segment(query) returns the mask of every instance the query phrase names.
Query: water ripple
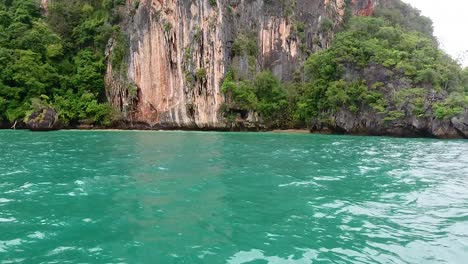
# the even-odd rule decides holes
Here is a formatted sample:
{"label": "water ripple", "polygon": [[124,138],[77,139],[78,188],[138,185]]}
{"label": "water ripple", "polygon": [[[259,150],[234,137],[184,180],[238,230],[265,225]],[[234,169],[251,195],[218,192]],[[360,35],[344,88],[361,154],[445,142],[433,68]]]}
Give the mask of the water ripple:
{"label": "water ripple", "polygon": [[293,263],[464,263],[468,256],[468,141],[438,141],[440,140],[307,135],[153,132],[64,131],[41,134],[18,131],[0,131],[0,144],[4,150],[0,154],[0,263],[154,263]]}

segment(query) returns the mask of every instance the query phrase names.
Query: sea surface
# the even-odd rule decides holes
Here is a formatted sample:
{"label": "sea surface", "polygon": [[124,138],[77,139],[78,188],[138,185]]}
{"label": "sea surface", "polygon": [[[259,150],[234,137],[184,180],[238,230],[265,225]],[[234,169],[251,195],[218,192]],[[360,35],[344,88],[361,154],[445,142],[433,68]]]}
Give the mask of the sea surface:
{"label": "sea surface", "polygon": [[22,131],[0,131],[0,263],[224,263],[228,264],[366,263],[468,263],[468,140],[409,139],[298,134],[246,133],[83,131],[65,131],[42,133]]}

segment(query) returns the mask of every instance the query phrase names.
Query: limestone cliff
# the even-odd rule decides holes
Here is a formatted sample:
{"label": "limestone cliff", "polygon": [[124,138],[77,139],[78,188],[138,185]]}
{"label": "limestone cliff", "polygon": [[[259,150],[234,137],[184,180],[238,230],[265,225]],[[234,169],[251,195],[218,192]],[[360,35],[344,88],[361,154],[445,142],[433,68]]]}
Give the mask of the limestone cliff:
{"label": "limestone cliff", "polygon": [[[153,127],[222,128],[227,126],[219,110],[225,99],[219,88],[224,76],[230,67],[237,67],[240,72],[258,71],[268,69],[284,81],[291,80],[300,69],[309,51],[315,52],[328,46],[335,32],[346,18],[347,12],[353,12],[359,15],[370,15],[377,4],[376,0],[308,0],[286,1],[256,0],[128,0],[124,12],[125,18],[122,23],[129,42],[129,49],[124,68],[116,70],[109,62],[106,76],[108,100],[122,112],[126,120],[148,124]],[[238,37],[248,36],[254,39],[260,51],[253,58],[233,53],[233,45]],[[109,55],[117,43],[112,39],[109,44]],[[248,119],[255,122],[255,117],[251,115]]]}

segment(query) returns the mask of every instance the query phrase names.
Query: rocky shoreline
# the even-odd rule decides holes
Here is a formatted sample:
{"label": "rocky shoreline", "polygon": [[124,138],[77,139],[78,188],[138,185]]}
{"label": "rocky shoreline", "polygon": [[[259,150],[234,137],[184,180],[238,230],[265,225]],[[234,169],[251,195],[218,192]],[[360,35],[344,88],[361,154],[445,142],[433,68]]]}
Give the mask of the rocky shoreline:
{"label": "rocky shoreline", "polygon": [[153,125],[143,121],[133,122],[125,120],[118,120],[107,126],[88,125],[82,124],[63,126],[59,120],[57,111],[49,107],[43,107],[32,113],[26,121],[14,122],[14,124],[4,122],[0,123],[0,129],[27,129],[33,131],[50,131],[64,129],[95,130],[163,130],[202,131],[239,132],[264,132],[287,133],[307,133],[336,134],[402,137],[419,137],[449,139],[468,139],[468,109],[464,109],[460,114],[448,119],[439,119],[422,116],[418,117],[411,115],[393,120],[386,120],[383,116],[367,111],[356,113],[344,108],[339,110],[324,121],[313,121],[310,127],[276,127],[264,125],[261,121],[251,122],[246,119],[238,118],[233,122],[217,126],[206,126],[202,127],[195,125],[177,125],[173,123],[157,123]]}
{"label": "rocky shoreline", "polygon": [[[309,133],[314,134],[328,134],[347,135],[370,136],[384,136],[406,138],[427,138],[450,139],[468,139],[468,123],[464,123],[467,119],[461,120],[457,118],[453,118],[452,120],[438,121],[438,127],[415,126],[421,121],[416,121],[412,124],[407,124],[400,122],[396,122],[387,127],[366,126],[365,122],[350,128],[346,123],[337,123],[333,126],[321,124],[317,124],[310,128],[267,128],[264,126],[251,126],[247,127],[243,126],[223,127],[195,127],[197,126],[186,127],[156,124],[154,126],[144,122],[117,122],[108,126],[96,126],[84,125],[70,126],[51,129],[49,131],[56,130],[91,130],[146,131],[195,131],[218,132],[262,132],[285,133],[305,134]],[[48,131],[47,129],[30,129],[23,121],[16,124],[15,129],[21,130],[44,131]],[[12,124],[4,122],[0,124],[0,129],[13,129]],[[468,111],[464,113],[468,114]]]}

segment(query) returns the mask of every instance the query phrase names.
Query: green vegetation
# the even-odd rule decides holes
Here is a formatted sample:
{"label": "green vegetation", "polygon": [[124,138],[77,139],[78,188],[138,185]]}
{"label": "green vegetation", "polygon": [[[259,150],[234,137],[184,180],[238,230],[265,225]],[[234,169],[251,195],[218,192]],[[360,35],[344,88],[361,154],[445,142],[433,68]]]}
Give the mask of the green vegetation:
{"label": "green vegetation", "polygon": [[288,116],[286,114],[288,107],[287,95],[284,87],[278,79],[270,72],[265,71],[257,74],[253,80],[236,80],[234,71],[229,71],[221,87],[222,91],[229,96],[228,107],[230,109],[239,109],[255,111],[261,115],[266,123],[272,126],[277,126],[286,120]]}
{"label": "green vegetation", "polygon": [[[337,34],[330,48],[310,56],[305,65],[305,80],[285,85],[277,81],[271,73],[261,73],[253,80],[236,80],[232,71],[227,75],[223,84],[223,90],[230,99],[230,107],[256,111],[265,119],[274,124],[285,124],[291,126],[305,126],[313,120],[329,120],[331,115],[342,108],[355,113],[362,111],[383,115],[383,120],[388,122],[398,120],[408,115],[420,117],[449,118],[459,113],[468,106],[468,78],[467,69],[462,70],[456,62],[440,50],[432,35],[432,26],[429,20],[405,9],[409,17],[403,17],[394,9],[378,11],[380,18],[352,17],[343,31]],[[249,47],[245,38],[236,41],[244,45],[234,46],[234,54],[248,54],[245,47]],[[276,80],[262,83],[257,78]],[[330,24],[325,21],[322,25],[324,31]],[[434,104],[431,97],[438,98]],[[278,116],[273,113],[283,113]]]}
{"label": "green vegetation", "polygon": [[[436,118],[452,116],[462,110],[463,94],[468,84],[464,79],[460,66],[448,56],[439,50],[434,40],[421,33],[414,31],[408,31],[386,20],[379,18],[356,17],[352,19],[347,29],[343,33],[338,34],[330,49],[314,55],[310,57],[306,64],[306,73],[310,80],[309,88],[303,98],[302,104],[308,104],[311,116],[316,116],[325,111],[332,111],[337,108],[345,107],[354,112],[367,105],[383,113],[385,109],[392,111],[401,111],[409,103],[416,114],[421,115],[425,114],[424,105],[425,97],[430,92],[443,95],[450,94],[449,98],[459,98],[447,100],[443,105],[452,110],[443,112],[447,115],[436,114]],[[373,73],[383,76],[389,83],[384,84],[376,82],[371,74],[366,74],[366,69],[377,68]],[[391,118],[399,118],[403,115],[400,115],[388,113]],[[394,92],[396,97],[390,96]],[[422,89],[417,87],[427,87]]]}
{"label": "green vegetation", "polygon": [[[232,46],[232,68],[227,74],[222,84],[222,90],[228,99],[224,109],[227,116],[247,110],[256,112],[267,125],[274,127],[305,127],[318,120],[328,122],[334,113],[345,110],[355,114],[368,113],[377,115],[387,122],[393,122],[409,116],[448,119],[466,109],[468,104],[468,69],[463,69],[452,59],[440,50],[432,33],[432,22],[407,5],[399,1],[394,1],[392,8],[377,9],[374,17],[353,17],[350,8],[346,8],[343,22],[339,25],[325,16],[318,29],[322,35],[333,34],[341,27],[343,31],[336,34],[330,48],[309,56],[304,65],[299,66],[290,83],[284,83],[262,67],[269,64],[260,58],[256,28],[241,29]],[[0,120],[3,124],[22,120],[39,107],[39,103],[58,111],[61,122],[66,125],[90,124],[105,125],[112,123],[113,111],[106,102],[104,82],[106,63],[110,63],[114,71],[124,76],[127,70],[124,62],[129,49],[128,36],[117,26],[121,23],[120,7],[128,2],[123,0],[55,0],[50,3],[47,16],[43,16],[38,0],[0,0]],[[291,37],[299,42],[299,47],[303,54],[310,54],[306,44],[310,27],[293,16],[296,2],[288,0],[276,1],[267,0],[266,9],[284,11],[291,23]],[[185,48],[187,65],[185,76],[190,90],[195,82],[208,83],[211,77],[205,68],[197,67],[189,60],[192,46]],[[160,18],[161,14],[156,12],[151,15],[156,16],[166,33],[172,32],[174,25]],[[196,27],[193,33],[193,43],[204,43],[202,30]],[[133,15],[139,7],[139,1],[133,1],[128,11]],[[137,96],[137,88],[129,84],[128,92],[134,100]],[[110,39],[114,50],[108,58],[104,54]],[[217,1],[209,0],[210,6],[217,6]],[[316,38],[309,41],[316,42],[321,40]]]}
{"label": "green vegetation", "polygon": [[207,76],[207,73],[205,68],[201,68],[199,69],[195,72],[195,76],[197,80],[206,80]]}
{"label": "green vegetation", "polygon": [[47,100],[47,105],[58,110],[62,123],[71,125],[86,122],[104,125],[110,122],[112,109],[105,103],[104,86],[105,59],[104,52],[108,39],[113,36],[117,41],[116,51],[111,59],[112,65],[118,68],[125,55],[126,40],[119,28],[112,28],[111,23],[120,20],[113,8],[126,2],[119,0],[106,0],[102,1],[80,0],[76,1],[56,0],[50,4],[47,18],[42,18],[39,3],[35,0],[10,0],[0,2],[0,120],[14,121],[21,120],[36,107],[36,102]]}
{"label": "green vegetation", "polygon": [[468,96],[467,94],[463,95],[458,93],[452,93],[445,101],[441,102],[435,103],[433,107],[434,109],[434,115],[436,118],[443,119],[449,118],[459,113],[465,108],[467,108],[468,104]]}
{"label": "green vegetation", "polygon": [[415,31],[424,34],[426,37],[433,38],[433,28],[431,19],[427,17],[420,15],[420,11],[415,9],[401,1],[393,1],[392,7],[388,8],[379,7],[376,9],[375,16],[383,18],[394,26],[401,27],[407,30],[411,31]]}
{"label": "green vegetation", "polygon": [[258,55],[259,51],[257,42],[257,38],[255,34],[240,34],[236,39],[234,43],[232,48],[233,56],[252,56],[256,57]]}
{"label": "green vegetation", "polygon": [[214,7],[217,6],[217,1],[215,0],[209,0],[209,2],[210,6]]}

